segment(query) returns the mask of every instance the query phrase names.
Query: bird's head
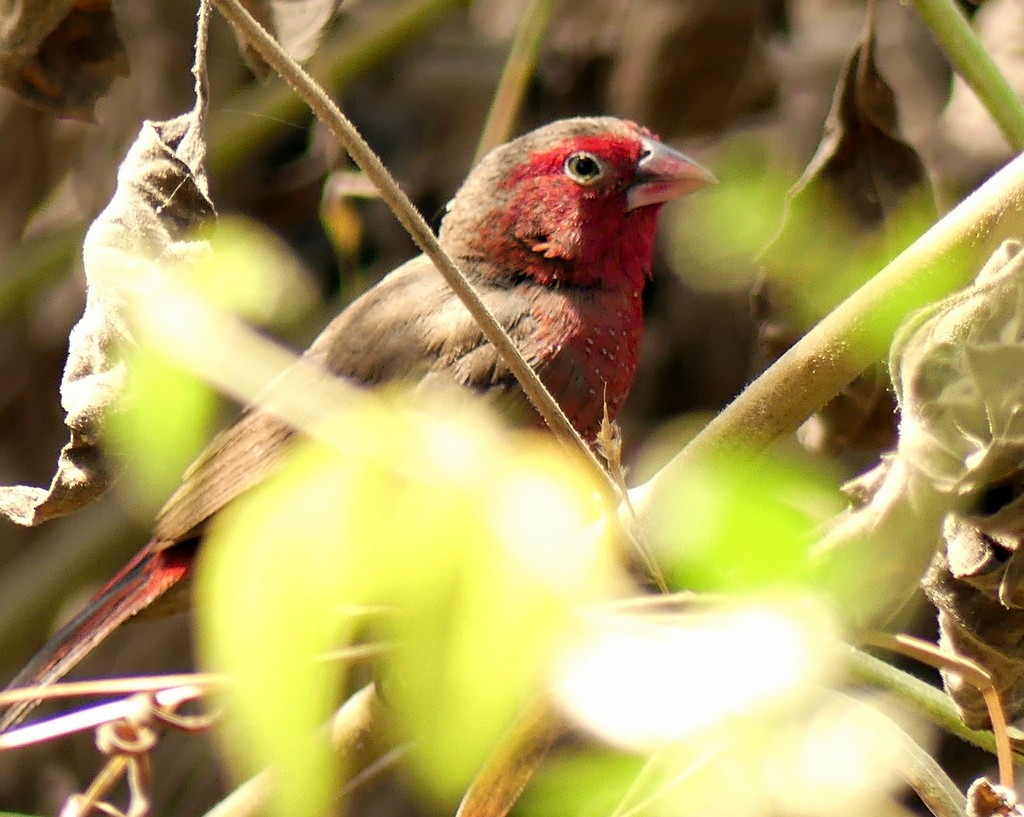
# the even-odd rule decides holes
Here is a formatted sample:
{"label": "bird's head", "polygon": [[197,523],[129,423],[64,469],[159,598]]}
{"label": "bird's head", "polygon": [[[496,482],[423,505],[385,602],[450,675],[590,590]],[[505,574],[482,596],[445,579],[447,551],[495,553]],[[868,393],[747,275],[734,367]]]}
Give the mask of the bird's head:
{"label": "bird's head", "polygon": [[652,133],[634,123],[610,117],[559,120],[501,146],[489,153],[471,173],[451,203],[439,236],[446,249],[492,275],[527,276],[547,284],[587,287],[628,287],[638,294],[650,272],[657,213],[662,204],[712,183],[715,177],[690,158],[661,143]]}

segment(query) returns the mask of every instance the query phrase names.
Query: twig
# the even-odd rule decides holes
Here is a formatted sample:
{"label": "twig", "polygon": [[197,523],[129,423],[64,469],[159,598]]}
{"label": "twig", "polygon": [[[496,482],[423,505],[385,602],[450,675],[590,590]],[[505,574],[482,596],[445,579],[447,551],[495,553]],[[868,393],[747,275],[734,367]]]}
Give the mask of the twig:
{"label": "twig", "polygon": [[998,763],[1001,785],[1011,790],[1015,789],[1011,746],[1004,711],[990,674],[982,667],[970,659],[943,650],[931,643],[904,634],[870,633],[861,638],[866,643],[902,654],[934,668],[957,672],[965,682],[979,691],[984,699],[992,726],[992,731]]}
{"label": "twig", "polygon": [[356,164],[377,185],[382,197],[413,239],[447,281],[516,378],[532,403],[559,439],[578,449],[612,495],[616,495],[615,487],[598,460],[498,322],[485,306],[479,296],[440,245],[425,221],[373,151],[320,85],[281,49],[279,45],[252,17],[238,0],[212,0],[215,6],[246,38],[266,62],[285,78],[344,147]]}
{"label": "twig", "polygon": [[554,4],[553,0],[530,0],[521,17],[480,138],[473,164],[477,164],[487,152],[508,140],[528,81],[533,71]]}
{"label": "twig", "polygon": [[74,697],[153,692],[174,687],[194,686],[198,687],[217,688],[224,686],[227,682],[226,676],[214,673],[182,673],[150,676],[142,676],[123,678],[60,682],[44,687],[32,686],[0,691],[0,707],[26,700],[50,700]]}
{"label": "twig", "polygon": [[[386,731],[383,727],[383,706],[377,694],[375,685],[371,683],[351,695],[334,714],[329,725],[331,742],[348,766],[359,770],[346,784],[344,793],[348,793],[397,761],[405,753],[403,748],[387,751],[378,751],[381,734]],[[272,770],[266,769],[240,785],[204,815],[204,817],[248,817],[264,810],[273,793],[274,783]]]}
{"label": "twig", "polygon": [[566,722],[554,709],[548,699],[532,702],[503,737],[467,790],[456,812],[456,817],[506,817],[515,805],[526,786],[547,755],[552,745],[569,731]]}
{"label": "twig", "polygon": [[[76,733],[133,716],[139,709],[138,694],[129,697],[93,706],[17,728],[0,735],[0,751],[20,748]],[[184,685],[160,689],[151,693],[145,693],[153,706],[172,709],[188,701],[203,697],[209,690],[208,686]]]}
{"label": "twig", "polygon": [[1015,151],[1024,150],[1024,105],[979,40],[956,0],[911,0],[918,14],[929,28],[954,68],[978,97]]}
{"label": "twig", "polygon": [[[848,663],[852,676],[858,681],[891,693],[910,709],[926,718],[944,730],[966,742],[995,754],[997,749],[993,732],[971,729],[964,724],[948,696],[934,687],[864,652],[851,648]],[[1024,765],[1024,755],[1013,751],[1012,760],[1019,765]]]}

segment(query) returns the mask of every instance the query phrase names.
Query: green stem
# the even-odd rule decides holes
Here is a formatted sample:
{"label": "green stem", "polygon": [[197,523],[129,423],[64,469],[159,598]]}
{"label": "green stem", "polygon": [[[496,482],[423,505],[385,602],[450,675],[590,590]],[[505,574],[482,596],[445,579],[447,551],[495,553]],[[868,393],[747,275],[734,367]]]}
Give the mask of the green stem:
{"label": "green stem", "polygon": [[883,357],[898,326],[907,314],[951,293],[973,279],[985,258],[1004,240],[1024,235],[1024,155],[1013,160],[949,213],[820,322],[757,379],[648,482],[630,491],[630,499],[642,524],[652,508],[673,501],[670,489],[677,475],[724,453],[762,450],[793,431],[871,363]]}
{"label": "green stem", "polygon": [[554,3],[550,0],[531,0],[522,15],[478,144],[474,165],[490,150],[508,140],[528,81],[533,71]]}
{"label": "green stem", "polygon": [[857,710],[858,724],[864,723],[881,739],[891,742],[898,750],[893,767],[936,817],[964,817],[967,799],[935,759],[891,718],[881,710],[863,701],[842,693],[833,693],[847,706]]}
{"label": "green stem", "polygon": [[916,11],[929,28],[957,72],[977,95],[1015,151],[1024,150],[1024,105],[985,49],[955,0],[911,0]]}
{"label": "green stem", "polygon": [[[910,709],[961,740],[995,754],[996,748],[994,736],[991,731],[971,729],[964,724],[951,699],[942,691],[875,657],[858,650],[851,649],[848,668],[853,678],[862,683],[891,693]],[[1024,755],[1015,750],[1012,755],[1015,764],[1024,766]],[[1011,737],[1018,738],[1011,728]]]}

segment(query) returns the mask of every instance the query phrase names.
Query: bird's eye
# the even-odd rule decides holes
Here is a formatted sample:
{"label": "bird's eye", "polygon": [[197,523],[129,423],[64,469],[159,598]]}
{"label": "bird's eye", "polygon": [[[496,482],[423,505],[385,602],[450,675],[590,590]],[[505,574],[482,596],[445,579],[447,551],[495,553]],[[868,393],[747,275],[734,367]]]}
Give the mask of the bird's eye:
{"label": "bird's eye", "polygon": [[567,158],[564,166],[566,175],[581,184],[588,185],[594,183],[604,175],[604,169],[602,164],[594,155],[584,152],[579,152],[571,155]]}

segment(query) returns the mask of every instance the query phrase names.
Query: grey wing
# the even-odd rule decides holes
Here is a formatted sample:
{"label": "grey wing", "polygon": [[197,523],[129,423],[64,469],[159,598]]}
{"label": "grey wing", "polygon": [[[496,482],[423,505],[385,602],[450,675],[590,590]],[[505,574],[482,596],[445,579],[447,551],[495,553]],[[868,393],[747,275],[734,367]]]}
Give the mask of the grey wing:
{"label": "grey wing", "polygon": [[[439,379],[503,393],[518,393],[513,378],[463,306],[427,259],[420,256],[401,266],[349,306],[328,325],[303,355],[333,374],[367,385],[398,380],[427,383]],[[295,432],[290,425],[271,415],[249,408],[236,423],[219,434],[186,472],[181,485],[158,515],[153,538],[168,545],[196,535],[211,515],[277,470]],[[509,290],[483,290],[499,320],[520,338],[530,332],[529,302],[509,296]]]}
{"label": "grey wing", "polygon": [[[448,381],[479,390],[503,389],[515,381],[483,334],[479,326],[427,258],[420,256],[399,268],[342,313],[311,346],[308,354],[331,372],[367,384],[400,380],[412,383]],[[515,289],[482,282],[471,267],[466,270],[490,310],[517,342],[523,342],[534,330],[530,301]]]}

